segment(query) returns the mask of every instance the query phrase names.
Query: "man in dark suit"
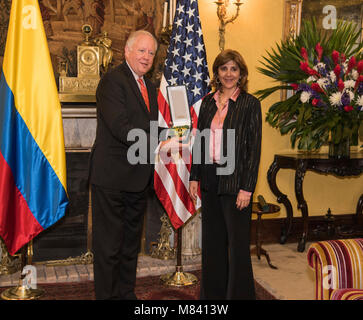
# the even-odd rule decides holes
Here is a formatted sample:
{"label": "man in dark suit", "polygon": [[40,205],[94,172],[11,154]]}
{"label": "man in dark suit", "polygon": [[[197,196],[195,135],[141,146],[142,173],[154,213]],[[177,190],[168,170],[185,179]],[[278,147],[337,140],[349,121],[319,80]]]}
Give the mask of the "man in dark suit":
{"label": "man in dark suit", "polygon": [[150,155],[154,151],[140,152],[140,156],[147,154],[149,159],[143,159],[136,164],[128,159],[128,149],[136,142],[128,140],[128,135],[131,130],[138,129],[142,131],[147,139],[148,150],[151,140],[159,137],[153,137],[150,128],[150,122],[158,119],[157,95],[155,86],[144,76],[152,66],[158,43],[150,33],[141,30],[132,33],[126,43],[125,50],[125,62],[109,72],[101,79],[96,93],[97,101],[97,133],[91,156],[91,165],[90,178],[92,194],[93,229],[94,275],[96,299],[136,299],[134,291],[138,253],[139,253],[144,213],[146,208],[146,194],[153,178],[153,167],[150,160]]}

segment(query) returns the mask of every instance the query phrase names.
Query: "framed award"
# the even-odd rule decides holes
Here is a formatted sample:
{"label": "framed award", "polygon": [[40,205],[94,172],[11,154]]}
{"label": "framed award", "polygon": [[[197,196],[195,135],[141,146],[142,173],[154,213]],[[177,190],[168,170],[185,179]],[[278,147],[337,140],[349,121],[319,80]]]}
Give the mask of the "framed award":
{"label": "framed award", "polygon": [[176,130],[179,135],[180,136],[184,135],[186,131],[189,131],[191,124],[191,118],[188,100],[186,86],[184,85],[178,85],[176,86],[167,86],[167,93],[171,116],[173,124],[173,129]]}

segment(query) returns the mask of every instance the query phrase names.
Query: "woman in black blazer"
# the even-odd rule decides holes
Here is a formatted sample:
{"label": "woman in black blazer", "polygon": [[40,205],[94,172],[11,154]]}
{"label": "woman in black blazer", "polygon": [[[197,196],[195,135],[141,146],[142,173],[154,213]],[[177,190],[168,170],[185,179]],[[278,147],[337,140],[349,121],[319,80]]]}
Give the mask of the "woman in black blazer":
{"label": "woman in black blazer", "polygon": [[248,69],[242,57],[236,50],[225,50],[218,55],[213,64],[213,76],[212,85],[216,90],[204,98],[200,111],[198,121],[198,127],[193,148],[193,161],[191,169],[189,191],[192,199],[196,201],[198,189],[198,183],[200,183],[202,205],[202,274],[201,299],[255,299],[254,281],[250,255],[250,225],[252,209],[252,199],[257,180],[261,147],[261,108],[259,100],[247,93]]}

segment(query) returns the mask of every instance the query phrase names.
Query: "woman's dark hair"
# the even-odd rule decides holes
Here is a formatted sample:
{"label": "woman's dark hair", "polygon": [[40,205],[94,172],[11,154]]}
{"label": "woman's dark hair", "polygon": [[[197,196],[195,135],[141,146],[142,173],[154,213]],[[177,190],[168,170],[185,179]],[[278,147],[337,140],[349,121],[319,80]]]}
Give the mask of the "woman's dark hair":
{"label": "woman's dark hair", "polygon": [[213,78],[210,84],[217,90],[219,90],[221,86],[220,82],[218,78],[218,71],[219,67],[223,65],[232,60],[239,66],[240,72],[241,77],[239,83],[239,88],[243,91],[247,92],[248,74],[248,69],[246,64],[243,58],[239,52],[230,49],[226,49],[219,54],[216,58],[213,64]]}

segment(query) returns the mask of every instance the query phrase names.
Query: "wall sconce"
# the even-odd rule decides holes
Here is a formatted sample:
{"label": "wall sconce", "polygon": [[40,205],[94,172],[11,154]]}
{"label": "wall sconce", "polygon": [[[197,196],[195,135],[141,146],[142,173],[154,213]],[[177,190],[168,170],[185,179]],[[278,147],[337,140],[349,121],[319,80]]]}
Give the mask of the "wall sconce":
{"label": "wall sconce", "polygon": [[169,45],[172,28],[175,15],[176,8],[176,4],[177,0],[165,0],[164,2],[164,6],[162,24],[162,28],[160,34],[160,40],[163,44],[168,45]]}
{"label": "wall sconce", "polygon": [[239,13],[240,7],[243,3],[241,3],[241,0],[235,0],[237,1],[233,3],[236,7],[236,12],[232,17],[228,18],[227,17],[227,10],[226,10],[229,4],[229,0],[218,0],[214,2],[217,4],[217,15],[218,17],[220,22],[219,27],[219,47],[222,52],[224,50],[225,42],[225,33],[226,25],[234,21],[238,17]]}

